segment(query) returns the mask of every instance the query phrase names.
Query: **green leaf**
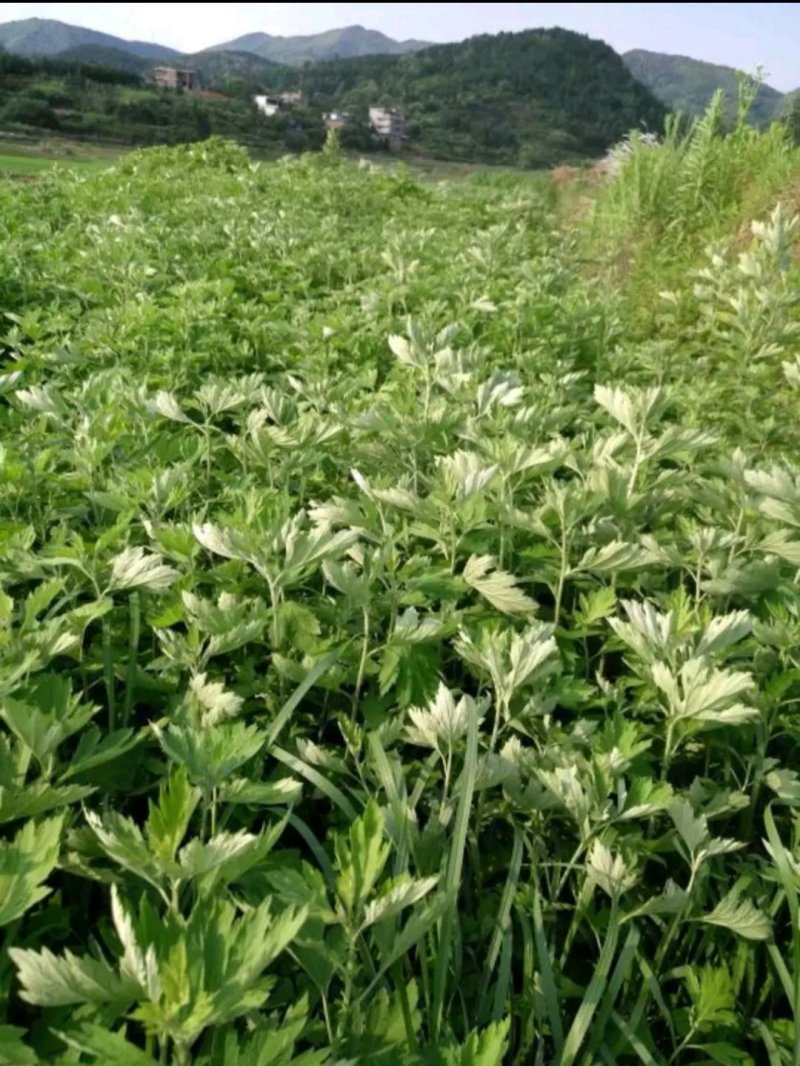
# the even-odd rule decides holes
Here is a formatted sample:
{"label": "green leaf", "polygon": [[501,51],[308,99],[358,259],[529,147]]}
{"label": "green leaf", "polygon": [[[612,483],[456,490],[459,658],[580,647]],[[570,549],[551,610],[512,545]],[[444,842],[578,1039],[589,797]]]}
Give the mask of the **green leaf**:
{"label": "green leaf", "polygon": [[701,655],[715,653],[728,647],[742,639],[751,632],[753,625],[753,620],[747,611],[736,611],[725,615],[714,617],[705,630],[697,647],[697,654]]}
{"label": "green leaf", "polygon": [[94,812],[86,811],[85,816],[88,824],[106,855],[123,868],[144,879],[158,889],[162,889],[165,873],[163,860],[159,861],[149,849],[140,829],[132,820],[110,810],[102,817]]}
{"label": "green leaf", "polygon": [[710,913],[701,918],[703,922],[725,928],[748,940],[765,940],[770,938],[772,930],[770,919],[749,900],[741,898],[735,890],[727,894]]}
{"label": "green leaf", "polygon": [[622,572],[640,569],[652,564],[653,560],[652,553],[639,545],[631,544],[616,540],[599,547],[588,548],[573,571],[585,571],[595,573],[609,573]]}
{"label": "green leaf", "polygon": [[706,818],[701,815],[696,815],[689,801],[683,797],[677,797],[668,805],[668,812],[679,834],[683,840],[690,854],[694,854],[708,839],[708,827]]}
{"label": "green leaf", "polygon": [[559,1066],[571,1066],[575,1061],[587,1037],[592,1019],[604,997],[619,936],[619,924],[614,910],[604,938],[600,954],[572,1024],[567,1034],[559,1060]]}
{"label": "green leaf", "polygon": [[462,1046],[458,1055],[452,1058],[453,1063],[459,1066],[502,1066],[508,1047],[508,1036],[510,1024],[507,1018],[489,1025],[485,1030],[471,1032],[467,1039]]}
{"label": "green leaf", "polygon": [[589,880],[595,883],[613,900],[618,899],[620,895],[637,883],[635,872],[629,869],[621,855],[615,855],[599,840],[595,840],[590,852],[586,868]]}
{"label": "green leaf", "polygon": [[375,801],[370,798],[361,817],[355,820],[347,835],[339,835],[336,839],[336,853],[339,872],[336,884],[337,894],[350,914],[358,913],[368,898],[382,872],[390,851],[389,845],[384,840],[384,820],[382,812]]}
{"label": "green leaf", "polygon": [[18,832],[13,841],[0,843],[0,927],[14,921],[48,894],[50,890],[42,884],[53,870],[58,859],[63,820],[63,816],[50,819],[38,824],[30,820]]}
{"label": "green leaf", "polygon": [[517,587],[517,578],[497,568],[492,556],[472,556],[468,560],[462,573],[463,580],[471,587],[475,589],[498,610],[504,613],[532,613],[536,608],[536,603]]}
{"label": "green leaf", "polygon": [[156,1060],[126,1040],[122,1033],[111,1031],[100,1025],[85,1023],[72,1029],[64,1030],[54,1030],[59,1038],[69,1047],[107,1066],[157,1066]]}
{"label": "green leaf", "polygon": [[142,737],[130,729],[118,730],[111,733],[103,733],[93,724],[81,732],[77,746],[61,776],[62,781],[110,762],[129,752],[141,742]]}
{"label": "green leaf", "polygon": [[149,849],[162,861],[172,862],[188,828],[192,816],[200,799],[200,791],[190,786],[188,776],[183,768],[179,768],[160,783],[158,804],[151,801],[145,832]]}
{"label": "green leaf", "polygon": [[33,1050],[23,1042],[25,1031],[8,1025],[0,1025],[0,1066],[39,1066],[41,1061]]}
{"label": "green leaf", "polygon": [[163,563],[161,556],[156,553],[148,552],[142,547],[128,547],[112,559],[112,571],[108,591],[115,591],[142,588],[153,590],[162,590],[168,588],[176,579],[178,575],[176,570]]}
{"label": "green leaf", "polygon": [[260,837],[245,831],[239,831],[235,833],[219,833],[204,843],[197,839],[191,840],[181,851],[179,858],[181,877],[188,880],[203,875],[240,860],[249,853],[259,852]]}
{"label": "green leaf", "polygon": [[276,742],[281,733],[306,694],[317,682],[336,662],[340,654],[339,649],[334,649],[315,663],[292,694],[285,702],[276,716],[269,729],[267,737],[267,745],[270,749]]}
{"label": "green leaf", "polygon": [[378,922],[393,917],[407,907],[417,903],[436,887],[440,877],[435,876],[419,879],[412,879],[402,874],[379,896],[368,903],[364,909],[364,916],[361,925],[361,931]]}
{"label": "green leaf", "polygon": [[108,964],[89,956],[80,958],[68,951],[58,957],[46,948],[38,952],[30,949],[12,948],[8,952],[17,968],[18,978],[22,986],[21,998],[32,1004],[51,1007],[87,1003],[103,1004],[112,1003],[125,1004],[134,999],[138,989],[128,981],[121,979]]}

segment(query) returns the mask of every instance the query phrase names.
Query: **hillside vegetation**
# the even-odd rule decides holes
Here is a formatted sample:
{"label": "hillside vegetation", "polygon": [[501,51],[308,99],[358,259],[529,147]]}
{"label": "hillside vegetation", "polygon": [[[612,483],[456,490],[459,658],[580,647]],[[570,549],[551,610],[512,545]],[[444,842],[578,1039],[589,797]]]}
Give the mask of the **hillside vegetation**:
{"label": "hillside vegetation", "polygon": [[[105,65],[95,78],[87,58],[114,63],[112,50],[94,44],[81,45],[54,59],[26,59],[0,53],[0,121],[80,134],[113,137],[133,143],[173,143],[223,133],[255,147],[299,149],[319,147],[324,139],[323,112],[349,110],[354,124],[343,135],[348,146],[367,152],[381,146],[369,133],[368,108],[376,104],[403,107],[408,121],[409,149],[436,159],[540,167],[597,157],[631,128],[662,129],[665,108],[628,71],[617,54],[606,44],[561,29],[476,37],[460,44],[431,47],[413,54],[340,59],[295,70],[247,52],[211,51],[184,58],[206,88],[221,89],[232,99],[210,103],[195,95],[158,92],[144,81],[130,80],[140,58],[123,57],[119,90]],[[258,114],[251,101],[255,92],[302,88],[309,108],[282,112],[270,120]]]}
{"label": "hillside vegetation", "polygon": [[[247,92],[221,99],[208,99],[196,94],[179,94],[157,89],[134,70],[122,69],[111,56],[112,67],[82,60],[83,47],[65,58],[25,57],[0,52],[0,122],[4,131],[48,133],[128,144],[181,143],[215,135],[226,135],[253,149],[274,154],[320,147],[325,137],[320,115],[301,110],[267,119],[256,110]],[[267,62],[244,55],[238,64],[236,55],[229,58],[225,68],[228,77],[250,79],[254,62],[261,71]],[[99,58],[95,45],[87,46],[90,60]],[[218,64],[209,56],[209,69],[212,73]],[[109,55],[104,48],[99,56]]]}
{"label": "hillside vegetation", "polygon": [[800,697],[800,397],[797,194],[800,160],[777,125],[765,133],[742,125],[724,137],[715,112],[657,147],[635,136],[619,153],[615,178],[557,188],[547,175],[508,175],[431,183],[343,160],[335,150],[260,166],[225,141],[135,153],[99,176],[53,175],[23,186],[0,182],[0,304],[4,309],[0,387],[0,789],[1,1061],[28,1066],[594,1066],[794,1066],[800,1054],[799,701]]}
{"label": "hillside vegetation", "polygon": [[[739,74],[732,68],[682,56],[662,54],[640,49],[623,53],[623,60],[633,75],[672,111],[679,111],[691,117],[700,117],[705,111],[716,91],[723,91],[727,101],[726,116],[729,122],[735,120],[735,106],[738,95]],[[751,122],[762,125],[781,117],[785,104],[785,96],[767,84],[761,84],[749,114]]]}
{"label": "hillside vegetation", "polygon": [[[632,127],[662,128],[664,107],[630,75],[619,56],[606,43],[557,28],[475,37],[459,44],[434,46],[410,55],[370,57],[321,63],[303,70],[299,83],[312,100],[326,108],[350,109],[363,120],[368,107],[378,101],[405,109],[412,144],[442,158],[540,166],[599,155]],[[275,72],[278,84],[288,86],[299,84],[296,71]]]}

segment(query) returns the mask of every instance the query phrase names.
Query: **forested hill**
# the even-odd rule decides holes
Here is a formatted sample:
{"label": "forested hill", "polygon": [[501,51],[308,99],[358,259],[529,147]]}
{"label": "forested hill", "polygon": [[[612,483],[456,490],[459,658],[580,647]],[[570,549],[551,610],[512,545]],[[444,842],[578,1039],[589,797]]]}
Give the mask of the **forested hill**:
{"label": "forested hill", "polygon": [[661,128],[665,112],[663,104],[631,74],[618,54],[605,43],[561,28],[478,36],[458,44],[436,45],[419,52],[398,56],[368,56],[330,61],[298,70],[275,70],[276,87],[302,87],[313,103],[325,108],[350,108],[356,117],[363,117],[371,103],[404,108],[412,144],[442,157],[537,166],[596,156],[633,127]]}
{"label": "forested hill", "polygon": [[[671,110],[683,112],[693,117],[702,115],[715,92],[721,89],[725,94],[729,119],[735,118],[739,74],[733,68],[678,55],[670,55],[637,49],[625,53],[622,57],[632,74],[645,85]],[[761,84],[749,116],[754,124],[762,125],[780,117],[785,103],[784,95],[769,85]]]}

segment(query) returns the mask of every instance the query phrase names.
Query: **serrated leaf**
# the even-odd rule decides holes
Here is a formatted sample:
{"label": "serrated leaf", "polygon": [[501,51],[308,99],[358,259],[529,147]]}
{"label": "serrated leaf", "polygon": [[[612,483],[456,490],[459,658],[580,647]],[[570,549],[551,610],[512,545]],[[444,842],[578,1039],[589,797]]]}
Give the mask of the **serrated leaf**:
{"label": "serrated leaf", "polygon": [[148,409],[155,413],[159,414],[166,419],[180,423],[191,424],[191,421],[183,412],[174,394],[166,390],[159,390],[156,394],[153,399],[147,402]]}
{"label": "serrated leaf", "polygon": [[601,573],[609,573],[629,571],[643,568],[653,563],[653,557],[651,552],[641,546],[616,540],[599,547],[588,548],[574,570]]}
{"label": "serrated leaf", "polygon": [[113,558],[111,580],[108,591],[114,591],[138,588],[157,590],[168,588],[178,577],[178,571],[162,562],[161,556],[155,553],[149,552],[143,547],[129,547]]}
{"label": "serrated leaf", "polygon": [[736,891],[730,891],[711,912],[702,918],[702,922],[725,928],[748,940],[765,940],[770,938],[772,930],[770,919],[748,899],[742,899]]}
{"label": "serrated leaf", "polygon": [[193,814],[200,800],[200,791],[191,787],[186,773],[182,768],[176,770],[160,783],[158,803],[150,802],[150,808],[145,830],[148,846],[156,856],[169,863],[173,861],[187,830]]}
{"label": "serrated leaf", "polygon": [[706,817],[697,815],[688,800],[683,797],[677,797],[668,805],[668,812],[679,834],[683,840],[690,854],[694,854],[708,839],[709,833]]}
{"label": "serrated leaf", "polygon": [[46,948],[39,951],[11,947],[9,954],[17,968],[18,978],[22,986],[21,996],[27,1002],[40,1006],[63,1006],[84,1003],[128,1003],[135,997],[137,990],[129,981],[123,980],[104,962],[88,956],[80,958],[68,951],[58,957]]}
{"label": "serrated leaf", "polygon": [[413,744],[439,749],[448,749],[466,734],[474,701],[466,695],[456,702],[448,688],[441,682],[435,698],[429,702],[426,708],[410,707],[407,711],[412,724],[408,731],[409,738]]}
{"label": "serrated leaf", "polygon": [[517,587],[517,579],[509,573],[496,568],[495,560],[490,556],[473,556],[468,560],[462,573],[463,580],[471,587],[475,589],[496,608],[503,613],[532,613],[536,607],[536,602]]}
{"label": "serrated leaf", "polygon": [[0,1025],[0,1066],[40,1066],[41,1061],[32,1048],[25,1044],[23,1038],[25,1034],[24,1030],[7,1025]]}
{"label": "serrated leaf", "polygon": [[127,1040],[121,1033],[112,1031],[101,1025],[85,1023],[67,1030],[54,1030],[57,1036],[69,1047],[83,1055],[87,1055],[104,1066],[157,1066],[155,1059]]}
{"label": "serrated leaf", "polygon": [[0,843],[0,927],[14,921],[48,894],[50,890],[43,883],[51,873],[58,859],[61,833],[63,826],[63,816],[47,820],[39,824],[29,821],[18,831],[13,841]]}
{"label": "serrated leaf", "polygon": [[213,726],[227,718],[235,717],[241,709],[243,702],[242,698],[226,690],[222,683],[208,680],[205,672],[193,676],[189,683],[189,689],[190,699],[199,710],[199,722],[202,727]]}
{"label": "serrated leaf", "polygon": [[725,615],[715,617],[706,628],[697,647],[697,654],[701,655],[714,653],[728,647],[742,639],[751,632],[753,623],[752,616],[746,611],[736,611]]}
{"label": "serrated leaf", "polygon": [[339,873],[337,880],[337,893],[348,911],[353,913],[366,901],[383,869],[391,851],[389,845],[384,839],[384,820],[382,812],[374,800],[370,799],[363,813],[352,825],[347,835],[340,834],[336,839],[336,851]]}
{"label": "serrated leaf", "polygon": [[618,854],[614,854],[599,840],[595,840],[592,846],[587,863],[586,870],[588,878],[599,886],[611,899],[616,899],[635,884],[636,880],[635,872],[629,869],[622,856]]}
{"label": "serrated leaf", "polygon": [[179,853],[179,862],[182,878],[187,879],[198,877],[240,858],[259,847],[260,837],[242,830],[235,833],[219,833],[204,843],[197,839],[191,840]]}
{"label": "serrated leaf", "polygon": [[377,922],[394,916],[407,907],[415,904],[435,888],[439,880],[438,875],[415,880],[405,877],[401,878],[379,897],[369,902],[365,908],[361,927],[362,931]]}

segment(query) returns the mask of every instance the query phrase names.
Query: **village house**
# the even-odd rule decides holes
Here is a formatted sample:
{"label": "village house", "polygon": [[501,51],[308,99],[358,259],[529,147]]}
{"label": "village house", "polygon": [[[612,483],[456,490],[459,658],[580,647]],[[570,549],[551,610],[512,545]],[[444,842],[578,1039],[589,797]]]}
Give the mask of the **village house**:
{"label": "village house", "polygon": [[278,97],[281,104],[288,107],[301,107],[306,105],[306,98],[303,92],[299,90],[281,92]]}
{"label": "village house", "polygon": [[273,95],[257,95],[252,98],[258,110],[269,117],[274,116],[278,111],[304,105],[306,101],[303,93],[299,91],[288,91]]}
{"label": "village house", "polygon": [[323,117],[326,130],[339,130],[351,124],[352,117],[349,111],[335,112],[325,113]]}
{"label": "village house", "polygon": [[275,97],[266,95],[255,95],[253,98],[255,105],[260,112],[269,117],[271,117],[278,113],[281,107],[281,103],[279,99]]}
{"label": "village house", "polygon": [[399,146],[408,138],[404,113],[396,108],[369,107],[369,123],[374,132],[380,137],[388,140],[390,144]]}
{"label": "village house", "polygon": [[196,88],[196,75],[194,70],[165,66],[155,67],[151,72],[151,77],[155,84],[161,87],[176,91],[184,90],[191,91]]}

